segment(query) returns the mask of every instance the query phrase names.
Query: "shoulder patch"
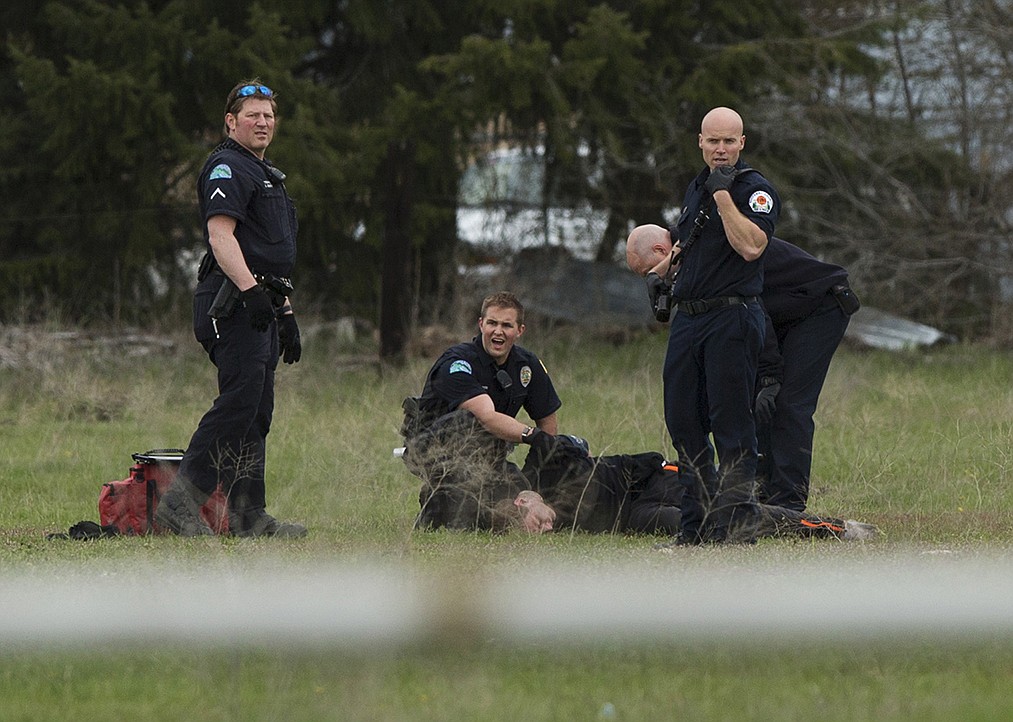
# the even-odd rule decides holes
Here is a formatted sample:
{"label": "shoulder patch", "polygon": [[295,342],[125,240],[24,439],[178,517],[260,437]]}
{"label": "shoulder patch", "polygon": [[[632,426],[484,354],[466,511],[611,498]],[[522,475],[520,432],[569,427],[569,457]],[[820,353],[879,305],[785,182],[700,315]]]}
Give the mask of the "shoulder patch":
{"label": "shoulder patch", "polygon": [[215,166],[211,171],[209,175],[209,180],[222,179],[227,179],[232,178],[232,171],[229,165],[223,163]]}
{"label": "shoulder patch", "polygon": [[455,373],[463,373],[472,374],[472,369],[471,364],[464,360],[455,360],[451,365],[448,373],[452,374]]}
{"label": "shoulder patch", "polygon": [[751,210],[758,213],[770,213],[773,208],[773,199],[767,192],[762,190],[754,192],[751,196],[748,203]]}

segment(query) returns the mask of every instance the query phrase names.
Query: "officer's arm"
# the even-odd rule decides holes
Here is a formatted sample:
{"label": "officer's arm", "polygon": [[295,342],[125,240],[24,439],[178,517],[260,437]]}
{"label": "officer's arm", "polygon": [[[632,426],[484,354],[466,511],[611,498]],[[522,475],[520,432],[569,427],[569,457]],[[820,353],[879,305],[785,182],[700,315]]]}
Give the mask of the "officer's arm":
{"label": "officer's arm", "polygon": [[235,235],[236,219],[223,215],[215,215],[208,219],[209,242],[216,261],[222,270],[233,282],[240,291],[244,291],[254,286],[256,282],[247,264]]}
{"label": "officer's arm", "polygon": [[535,421],[536,426],[543,431],[551,435],[558,435],[558,423],[556,413],[554,412],[548,416],[542,418]]}
{"label": "officer's arm", "polygon": [[728,241],[735,251],[747,261],[754,261],[758,259],[766,247],[768,241],[766,233],[741,212],[735,204],[729,192],[725,190],[718,190],[713,197],[718,209]]}
{"label": "officer's arm", "polygon": [[459,408],[469,411],[475,416],[485,429],[498,438],[511,442],[521,443],[521,436],[526,429],[526,425],[507,415],[496,411],[492,398],[487,394],[481,394],[467,400],[460,404]]}

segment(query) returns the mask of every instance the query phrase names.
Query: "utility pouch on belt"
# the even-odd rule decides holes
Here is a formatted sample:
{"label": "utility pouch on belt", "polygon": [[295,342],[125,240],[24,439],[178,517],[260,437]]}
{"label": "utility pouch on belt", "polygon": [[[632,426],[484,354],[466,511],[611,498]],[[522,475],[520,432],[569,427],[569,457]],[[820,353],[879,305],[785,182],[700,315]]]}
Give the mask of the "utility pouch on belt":
{"label": "utility pouch on belt", "polygon": [[416,396],[409,396],[404,399],[402,403],[402,408],[404,412],[404,418],[400,432],[402,437],[407,440],[413,437],[420,431],[422,414],[419,406],[420,398]]}
{"label": "utility pouch on belt", "polygon": [[201,259],[198,267],[197,278],[198,282],[202,281],[213,271],[217,268],[217,264],[216,260],[211,252],[206,252]]}
{"label": "utility pouch on belt", "polygon": [[240,298],[240,290],[226,275],[208,311],[208,316],[217,320],[228,318],[233,312]]}
{"label": "utility pouch on belt", "polygon": [[854,314],[861,306],[859,299],[849,285],[845,284],[837,284],[832,287],[831,291],[835,299],[845,315],[850,316]]}

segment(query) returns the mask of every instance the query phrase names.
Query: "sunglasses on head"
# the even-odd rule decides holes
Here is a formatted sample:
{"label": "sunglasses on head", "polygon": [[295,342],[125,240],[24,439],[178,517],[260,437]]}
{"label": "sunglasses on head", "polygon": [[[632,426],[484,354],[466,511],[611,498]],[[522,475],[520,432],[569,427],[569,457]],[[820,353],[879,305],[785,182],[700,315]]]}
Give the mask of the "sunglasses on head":
{"label": "sunglasses on head", "polygon": [[263,85],[246,85],[241,87],[237,91],[237,97],[245,97],[257,94],[259,94],[269,98],[273,96],[273,91],[269,88]]}

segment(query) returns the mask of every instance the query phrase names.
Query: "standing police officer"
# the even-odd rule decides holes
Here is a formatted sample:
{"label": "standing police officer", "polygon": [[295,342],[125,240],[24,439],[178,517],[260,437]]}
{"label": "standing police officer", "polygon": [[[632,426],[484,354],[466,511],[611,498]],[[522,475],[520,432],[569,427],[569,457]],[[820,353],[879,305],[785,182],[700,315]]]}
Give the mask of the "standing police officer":
{"label": "standing police officer", "polygon": [[843,267],[817,259],[796,246],[773,237],[764,256],[764,290],[762,297],[767,316],[766,336],[759,369],[759,388],[756,400],[757,435],[760,454],[758,494],[761,502],[801,512],[807,507],[815,426],[813,418],[831,360],[845,334],[851,316],[861,304],[848,283],[848,273]]}
{"label": "standing police officer", "polygon": [[[478,323],[479,333],[472,341],[452,346],[439,357],[428,373],[421,397],[405,399],[405,462],[411,472],[424,480],[420,495],[420,513],[415,525],[420,528],[492,529],[496,509],[501,502],[510,503],[530,485],[518,467],[506,458],[516,442],[530,444],[534,452],[548,455],[557,443],[558,421],[555,413],[562,405],[546,370],[537,355],[515,344],[525,331],[523,306],[514,294],[503,291],[484,298]],[[527,426],[515,418],[523,407],[536,426]],[[551,517],[535,521],[535,526],[551,528]]]}
{"label": "standing police officer", "polygon": [[[732,109],[721,107],[709,111],[702,120],[698,143],[706,166],[688,187],[673,235],[678,238],[676,260],[679,267],[672,290],[673,312],[664,369],[665,419],[687,486],[682,508],[683,526],[679,543],[752,541],[751,533],[737,534],[741,530],[755,528],[756,503],[752,491],[757,465],[756,435],[752,407],[759,352],[763,342],[764,322],[759,299],[763,284],[762,255],[773,232],[781,205],[773,185],[739,158],[745,143],[742,118]],[[715,446],[719,467],[714,465]]]}
{"label": "standing police officer", "polygon": [[197,511],[220,484],[229,497],[229,532],[241,536],[305,536],[307,529],[299,524],[280,522],[266,512],[265,451],[273,414],[275,372],[280,355],[286,363],[297,363],[302,355],[299,331],[288,297],[291,287],[287,280],[295,262],[297,225],[295,208],[286,191],[283,174],[264,158],[276,127],[276,94],[258,80],[240,82],[228,93],[224,115],[226,140],[210,154],[196,183],[208,250],[202,262],[194,298],[194,333],[218,370],[218,397],[200,422],[181,461],[179,474],[156,508],[157,524],[185,537],[212,534]]}
{"label": "standing police officer", "polygon": [[[813,417],[832,357],[844,335],[851,316],[859,307],[858,298],[850,288],[847,271],[840,266],[819,260],[791,243],[772,236],[763,257],[764,281],[762,297],[765,313],[766,331],[764,345],[760,355],[755,408],[759,452],[758,495],[760,502],[798,512],[803,511],[807,505],[814,430]],[[670,233],[659,226],[647,224],[636,228],[630,235],[627,246],[627,259],[630,269],[642,276],[669,258],[672,248]]]}

